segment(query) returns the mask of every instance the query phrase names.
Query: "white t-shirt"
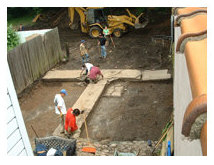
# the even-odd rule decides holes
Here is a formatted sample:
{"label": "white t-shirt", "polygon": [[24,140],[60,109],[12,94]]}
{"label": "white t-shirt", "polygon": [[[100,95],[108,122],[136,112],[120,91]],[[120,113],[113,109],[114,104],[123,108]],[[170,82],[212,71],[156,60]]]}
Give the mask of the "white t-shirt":
{"label": "white t-shirt", "polygon": [[93,64],[89,63],[85,63],[85,65],[88,71],[89,72],[93,66]]}
{"label": "white t-shirt", "polygon": [[61,111],[63,115],[65,115],[67,111],[66,112],[66,108],[64,100],[60,94],[56,94],[54,100],[55,108],[55,112],[56,114],[60,114],[60,112],[57,107],[58,105],[61,109]]}

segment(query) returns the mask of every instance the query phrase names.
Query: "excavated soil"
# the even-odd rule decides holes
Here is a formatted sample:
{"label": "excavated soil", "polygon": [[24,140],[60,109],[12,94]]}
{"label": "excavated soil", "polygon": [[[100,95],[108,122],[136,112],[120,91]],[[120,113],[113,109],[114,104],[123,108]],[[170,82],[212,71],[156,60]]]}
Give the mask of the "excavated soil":
{"label": "excavated soil", "polygon": [[154,69],[169,69],[171,72],[172,66],[171,67],[170,45],[170,41],[164,41],[164,46],[161,42],[157,43],[152,42],[152,37],[158,35],[162,35],[169,36],[170,32],[169,20],[163,22],[158,25],[149,25],[144,29],[131,30],[129,33],[125,34],[120,38],[112,37],[116,47],[114,48],[111,42],[109,46],[107,46],[107,59],[100,59],[100,49],[97,45],[97,39],[91,39],[88,35],[80,33],[79,31],[72,31],[68,29],[59,30],[59,33],[62,47],[65,53],[65,43],[67,42],[69,46],[69,61],[65,64],[61,65],[58,69],[66,70],[67,69],[81,69],[81,60],[79,46],[82,39],[86,40],[86,43],[89,50],[90,62],[93,64],[99,64],[102,69]]}
{"label": "excavated soil", "polygon": [[[96,107],[91,112],[87,118],[88,130],[90,138],[98,140],[102,140],[107,139],[111,141],[132,141],[136,140],[138,141],[142,140],[146,141],[150,139],[150,140],[154,141],[159,139],[162,131],[169,120],[173,109],[172,81],[161,81],[159,82],[117,82],[110,85],[113,86],[117,86],[119,85],[124,87],[122,93],[121,97],[115,96],[107,96],[103,95],[100,100]],[[81,137],[86,139],[85,126],[82,127]]]}
{"label": "excavated soil", "polygon": [[[48,19],[44,21],[38,21],[33,27],[29,27],[28,30],[33,29],[38,29],[53,28],[58,27],[59,31],[59,35],[63,51],[63,55],[66,55],[66,51],[65,44],[68,43],[69,53],[68,62],[65,64],[60,64],[57,69],[81,69],[81,60],[79,46],[81,40],[86,40],[86,43],[89,50],[90,62],[93,64],[99,64],[102,69],[143,69],[168,69],[171,73],[172,67],[172,59],[170,55],[170,42],[165,40],[155,43],[153,42],[152,37],[158,35],[169,36],[171,35],[170,28],[170,22],[171,10],[169,7],[166,12],[159,12],[155,10],[151,10],[151,11],[148,15],[150,21],[146,27],[142,29],[134,29],[134,27],[129,27],[129,32],[125,34],[120,38],[112,37],[116,47],[114,48],[111,42],[107,49],[107,58],[104,60],[100,58],[100,50],[97,46],[97,39],[93,39],[89,37],[89,35],[81,32],[80,27],[75,30],[71,30],[68,25],[69,25],[69,19],[67,15],[64,16],[56,26],[52,26],[55,19],[56,21],[58,11],[51,12],[46,16]],[[122,14],[128,14],[125,12],[125,8],[117,8],[116,11]],[[79,16],[75,15],[75,20],[79,20]],[[64,8],[64,12],[67,12],[67,8]]]}

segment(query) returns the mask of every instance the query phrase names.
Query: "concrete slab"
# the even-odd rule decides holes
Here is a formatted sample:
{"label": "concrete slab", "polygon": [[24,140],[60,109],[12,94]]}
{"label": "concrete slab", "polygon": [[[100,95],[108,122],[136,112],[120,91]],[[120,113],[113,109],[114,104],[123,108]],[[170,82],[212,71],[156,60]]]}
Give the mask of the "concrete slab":
{"label": "concrete slab", "polygon": [[[82,116],[81,114],[78,118],[77,116],[77,124],[78,128],[81,128],[84,123],[84,115],[86,119],[87,117],[90,112],[94,107],[98,101],[104,90],[105,86],[107,82],[106,80],[102,80],[95,84],[89,84],[85,90],[77,101],[74,105],[73,108],[79,108],[81,110],[85,110],[84,114]],[[81,132],[81,129],[80,131],[76,133],[73,137],[79,137]]]}
{"label": "concrete slab", "polygon": [[45,76],[43,78],[44,81],[80,81],[80,74],[81,70],[52,70],[48,72],[47,72]]}
{"label": "concrete slab", "polygon": [[73,106],[73,108],[77,108],[87,110],[91,110],[98,99],[102,93],[107,82],[106,80],[101,80],[96,84],[89,84],[77,101]]}
{"label": "concrete slab", "polygon": [[162,80],[169,79],[171,78],[171,74],[169,74],[167,69],[163,70],[155,70],[153,71],[149,70],[143,71],[142,75],[142,79],[143,81],[154,80]]}
{"label": "concrete slab", "polygon": [[[54,70],[47,72],[47,73],[43,78],[44,81],[80,81],[80,74],[81,70]],[[107,70],[101,70],[103,74],[105,79],[115,80],[116,79],[135,79],[140,80],[141,78],[141,71],[139,70],[129,69],[125,70],[117,69],[111,69]]]}
{"label": "concrete slab", "polygon": [[[96,104],[102,94],[103,91],[107,82],[106,80],[101,80],[96,84],[89,84],[87,87],[76,102],[72,107],[73,109],[77,108],[81,110],[85,110],[84,115],[81,115],[77,117],[77,124],[78,128],[81,128],[84,123],[84,116],[85,114],[86,119],[88,115],[93,108]],[[61,136],[60,133],[60,124],[54,132],[53,135],[56,136]],[[76,138],[80,136],[81,130],[80,130],[72,137]]]}
{"label": "concrete slab", "polygon": [[102,74],[103,73],[105,79],[128,79],[126,80],[131,79],[140,80],[141,78],[142,73],[141,72],[140,70],[132,69],[125,69],[127,70],[119,69],[110,69],[108,70],[102,70]]}

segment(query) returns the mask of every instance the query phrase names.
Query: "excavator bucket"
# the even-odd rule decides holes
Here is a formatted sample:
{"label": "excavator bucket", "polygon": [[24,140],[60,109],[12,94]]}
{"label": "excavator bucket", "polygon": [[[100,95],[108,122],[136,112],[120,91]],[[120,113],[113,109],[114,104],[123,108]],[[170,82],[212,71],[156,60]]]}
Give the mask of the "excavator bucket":
{"label": "excavator bucket", "polygon": [[148,25],[149,19],[142,15],[145,13],[142,13],[136,18],[135,23],[135,29],[138,29],[146,27],[147,23]]}

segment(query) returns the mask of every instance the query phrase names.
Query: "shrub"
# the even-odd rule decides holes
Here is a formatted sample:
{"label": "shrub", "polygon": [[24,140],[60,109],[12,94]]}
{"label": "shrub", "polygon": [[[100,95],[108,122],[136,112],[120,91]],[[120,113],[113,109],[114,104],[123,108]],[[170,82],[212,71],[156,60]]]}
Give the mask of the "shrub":
{"label": "shrub", "polygon": [[12,26],[13,25],[8,25],[7,28],[7,50],[11,50],[12,49],[18,45],[19,45],[19,37],[16,33]]}

